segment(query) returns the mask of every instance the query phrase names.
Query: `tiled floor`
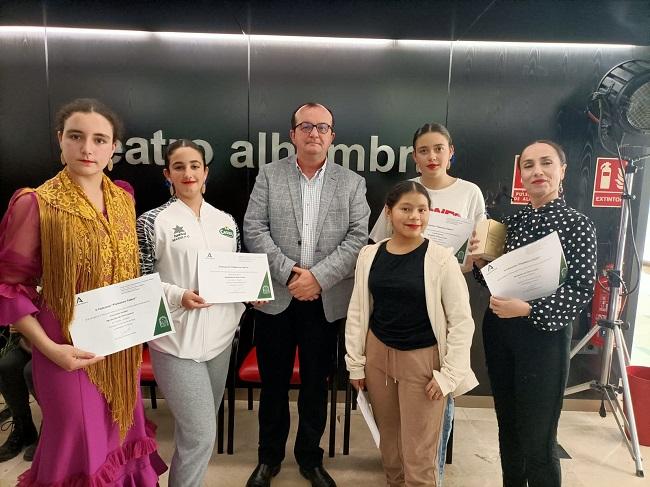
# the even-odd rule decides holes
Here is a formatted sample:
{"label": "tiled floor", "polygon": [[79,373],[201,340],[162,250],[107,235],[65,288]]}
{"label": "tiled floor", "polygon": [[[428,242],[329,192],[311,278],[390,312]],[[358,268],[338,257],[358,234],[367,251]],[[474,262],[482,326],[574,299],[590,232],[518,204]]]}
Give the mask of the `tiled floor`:
{"label": "tiled floor", "polygon": [[[562,415],[558,440],[572,458],[562,461],[564,487],[619,487],[650,486],[650,480],[638,478],[634,475],[635,467],[612,416],[603,419],[595,412],[565,411]],[[492,409],[457,408],[453,464],[448,466],[446,472],[445,487],[497,487],[501,485],[498,451],[496,418]],[[257,411],[247,411],[245,401],[237,401],[235,443],[235,456],[213,454],[205,483],[207,487],[243,487],[256,462],[257,430]],[[334,459],[326,458],[325,465],[341,487],[373,487],[382,485],[383,477],[379,456],[366,426],[358,412],[353,411],[351,451],[349,457],[338,453]],[[641,285],[632,360],[632,364],[650,366],[650,269],[646,266]],[[173,449],[173,421],[163,399],[157,410],[151,410],[147,399],[147,415],[159,425],[158,436],[161,455],[169,462]],[[296,487],[309,485],[299,474],[291,453],[292,445],[287,447],[287,458],[279,475],[273,482],[274,486]],[[19,457],[0,464],[0,487],[13,486],[18,475],[30,466]],[[646,477],[650,477],[650,447],[641,447],[645,460]],[[341,451],[342,427],[337,423],[337,452]],[[295,403],[293,403],[293,426],[291,438],[295,435]],[[8,433],[0,431],[0,442],[4,441]],[[34,416],[40,420],[40,411],[34,406]],[[161,480],[161,487],[167,486],[167,474]],[[337,418],[342,419],[342,405]],[[326,448],[327,435],[322,444]]]}
{"label": "tiled floor", "polygon": [[[597,413],[566,411],[562,416],[559,434],[559,441],[572,458],[562,461],[564,487],[628,487],[650,485],[648,479],[637,478],[634,474],[634,465],[612,417],[600,418]],[[445,487],[497,487],[501,485],[497,440],[496,418],[492,409],[457,408],[453,464],[447,467]],[[215,487],[243,487],[256,462],[257,428],[256,411],[247,411],[245,401],[237,401],[235,442],[235,456],[213,454],[204,486]],[[353,411],[351,451],[349,457],[338,453],[334,459],[326,458],[325,465],[341,487],[373,487],[384,485],[379,456],[363,419],[357,411]],[[157,410],[147,409],[147,415],[159,425],[158,434],[161,455],[168,461],[172,456],[172,418],[162,399]],[[274,486],[305,487],[309,484],[300,476],[288,445],[287,456],[281,472],[273,481]],[[0,465],[0,487],[14,486],[16,477],[29,466],[18,457]],[[341,451],[342,427],[337,423],[337,452]],[[650,447],[642,447],[642,452],[650,464]],[[167,475],[161,479],[161,487],[167,486]],[[292,414],[294,420],[291,437],[295,434],[295,409]],[[0,438],[2,442],[8,433],[2,431]],[[342,404],[339,411],[339,422],[342,417]],[[650,466],[646,465],[646,472],[650,477]],[[323,447],[327,439],[325,435]]]}

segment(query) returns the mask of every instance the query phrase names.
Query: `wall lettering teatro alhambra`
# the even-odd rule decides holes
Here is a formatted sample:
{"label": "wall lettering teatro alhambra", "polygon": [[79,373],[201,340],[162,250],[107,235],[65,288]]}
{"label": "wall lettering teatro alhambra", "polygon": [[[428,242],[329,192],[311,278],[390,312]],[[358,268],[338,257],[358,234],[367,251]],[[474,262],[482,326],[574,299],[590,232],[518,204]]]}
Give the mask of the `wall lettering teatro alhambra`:
{"label": "wall lettering teatro alhambra", "polygon": [[[333,160],[357,172],[383,172],[396,171],[402,173],[407,171],[408,157],[412,150],[412,146],[401,146],[397,149],[379,143],[379,136],[373,134],[366,145],[354,144],[333,143],[328,150],[328,159]],[[281,141],[279,132],[272,132],[268,138],[266,132],[259,132],[254,142],[243,140],[234,141],[228,149],[229,154],[223,155],[224,159],[221,163],[227,163],[236,168],[252,168],[294,154],[294,147],[289,141]],[[119,140],[113,160],[116,164],[123,160],[130,165],[152,164],[164,166],[164,148],[176,140],[172,138],[166,139],[161,129],[152,134],[152,138],[131,137],[123,144]],[[201,139],[193,140],[205,150],[207,164],[214,163],[215,151],[210,143]]]}

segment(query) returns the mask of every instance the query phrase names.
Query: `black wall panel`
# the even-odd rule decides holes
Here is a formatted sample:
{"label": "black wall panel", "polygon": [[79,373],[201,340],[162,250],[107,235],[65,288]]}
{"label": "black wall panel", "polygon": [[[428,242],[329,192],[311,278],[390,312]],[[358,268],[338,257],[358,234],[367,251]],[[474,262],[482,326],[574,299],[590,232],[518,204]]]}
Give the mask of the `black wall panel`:
{"label": "black wall panel", "polygon": [[405,39],[563,42],[650,45],[650,2],[643,0],[304,0],[298,4],[292,0],[195,0],[191,2],[170,0],[13,0],[1,0],[0,5],[0,25],[41,25],[44,20],[50,26],[166,31],[230,33]]}
{"label": "black wall panel", "polygon": [[0,33],[0,200],[3,210],[13,189],[34,183],[35,179],[48,174],[48,168],[53,157],[49,136],[51,132],[44,35],[42,31],[16,31]]}
{"label": "black wall panel", "polygon": [[[50,100],[53,111],[67,101],[81,94],[103,100],[124,118],[127,127],[123,150],[124,156],[115,164],[114,177],[130,180],[135,187],[138,210],[143,211],[162,203],[168,195],[162,174],[162,153],[170,138],[200,139],[209,143],[214,154],[210,166],[207,196],[220,207],[241,217],[247,201],[246,174],[231,167],[226,154],[232,141],[247,136],[247,57],[248,45],[244,36],[196,37],[143,33],[106,34],[62,33],[57,31],[48,33]],[[128,151],[137,152],[146,140],[145,157]],[[145,140],[127,144],[131,137]]]}
{"label": "black wall panel", "polygon": [[[595,158],[606,155],[597,140],[595,127],[585,116],[586,102],[603,74],[611,67],[630,58],[650,58],[650,47],[590,46],[425,41],[292,38],[253,35],[201,36],[140,32],[110,32],[31,29],[18,31],[0,27],[0,199],[3,209],[15,188],[37,185],[60,169],[52,119],[56,107],[77,96],[92,96],[102,99],[124,117],[128,131],[112,177],[129,180],[135,187],[139,212],[161,204],[169,197],[162,178],[161,152],[170,138],[186,137],[206,141],[213,154],[206,198],[241,221],[259,164],[273,160],[274,145],[287,144],[290,114],[297,105],[311,100],[329,104],[336,116],[336,144],[363,149],[361,160],[351,151],[347,164],[366,178],[373,223],[380,211],[386,190],[397,181],[415,176],[412,159],[405,156],[414,131],[425,122],[438,121],[449,125],[458,154],[451,173],[476,183],[484,190],[491,215],[498,217],[519,210],[509,200],[514,156],[532,139],[550,138],[564,144],[570,162],[565,185],[568,203],[593,217],[598,229],[600,262],[611,260],[615,243],[618,210],[591,208]],[[488,294],[468,278],[477,327],[472,360],[481,382],[476,394],[489,393],[484,366],[480,325]],[[650,177],[638,177],[634,188],[647,196],[634,202],[637,234],[645,233]],[[598,369],[598,355],[584,355],[575,362],[571,380],[577,382],[594,377]],[[584,334],[587,324],[583,315],[575,336]],[[392,166],[387,171],[388,151],[394,154]],[[339,149],[334,161],[343,163],[344,153]],[[371,155],[373,146],[384,146],[375,157]]]}

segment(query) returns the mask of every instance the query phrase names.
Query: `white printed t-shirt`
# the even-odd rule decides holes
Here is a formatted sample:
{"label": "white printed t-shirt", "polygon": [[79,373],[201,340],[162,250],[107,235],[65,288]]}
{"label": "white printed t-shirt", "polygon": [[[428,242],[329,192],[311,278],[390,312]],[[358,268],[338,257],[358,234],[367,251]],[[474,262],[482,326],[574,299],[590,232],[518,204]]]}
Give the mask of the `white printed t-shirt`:
{"label": "white printed t-shirt", "polygon": [[[438,190],[433,190],[425,187],[431,199],[431,211],[444,214],[449,214],[458,217],[472,219],[476,222],[486,219],[485,204],[483,195],[479,187],[475,184],[465,180],[457,178],[455,182],[446,188]],[[392,235],[392,230],[389,222],[386,217],[385,211],[383,209],[371,231],[369,236],[374,242],[378,242]],[[422,184],[420,176],[410,180]]]}

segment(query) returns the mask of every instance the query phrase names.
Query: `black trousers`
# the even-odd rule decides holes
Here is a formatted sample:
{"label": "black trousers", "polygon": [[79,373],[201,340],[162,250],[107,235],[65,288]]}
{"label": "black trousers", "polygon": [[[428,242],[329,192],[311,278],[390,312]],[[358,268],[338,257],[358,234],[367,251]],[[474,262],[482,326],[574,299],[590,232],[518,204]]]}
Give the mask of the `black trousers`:
{"label": "black trousers", "polygon": [[29,404],[29,396],[30,390],[33,395],[33,386],[31,370],[31,354],[19,347],[13,348],[0,358],[0,391],[2,394],[15,419],[31,420],[31,412]]}
{"label": "black trousers", "polygon": [[319,445],[327,421],[327,378],[333,366],[336,338],[336,325],[326,321],[321,300],[304,302],[293,299],[287,309],[278,315],[272,315],[256,312],[255,338],[260,373],[262,382],[259,411],[259,462],[271,465],[279,465],[285,457],[285,448],[290,426],[290,418],[288,394],[297,345],[299,350],[300,376],[300,387],[298,403],[299,423],[294,449],[294,454],[299,465],[305,468],[312,468],[322,463],[323,451]]}
{"label": "black trousers", "polygon": [[571,325],[557,332],[538,331],[522,318],[500,319],[488,309],[483,320],[483,337],[489,377],[494,398],[499,430],[499,441],[504,487],[557,487],[561,485],[561,471],[557,448],[557,430],[569,368]]}

